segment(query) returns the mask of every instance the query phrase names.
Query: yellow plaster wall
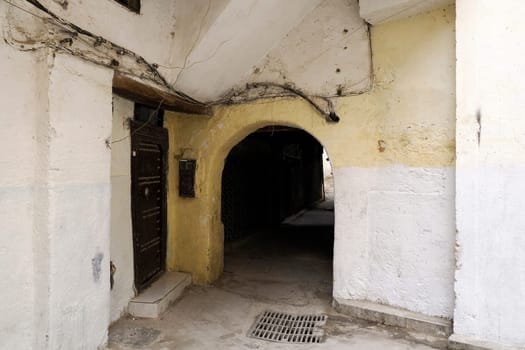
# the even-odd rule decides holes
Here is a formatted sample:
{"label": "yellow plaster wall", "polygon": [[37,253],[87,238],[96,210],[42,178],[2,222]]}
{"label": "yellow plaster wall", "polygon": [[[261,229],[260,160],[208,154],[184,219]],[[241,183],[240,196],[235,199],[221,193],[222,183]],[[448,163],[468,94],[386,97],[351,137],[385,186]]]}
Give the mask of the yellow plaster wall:
{"label": "yellow plaster wall", "polygon": [[[372,91],[358,96],[342,97],[334,100],[337,112],[342,120],[338,123],[328,123],[305,102],[298,98],[270,99],[244,104],[218,107],[211,118],[172,113],[167,114],[165,121],[170,137],[170,162],[168,206],[169,220],[168,265],[170,269],[192,272],[195,283],[208,283],[219,277],[223,268],[223,228],[220,218],[221,176],[225,158],[233,146],[258,128],[273,124],[293,126],[309,132],[326,147],[334,168],[347,167],[380,167],[395,164],[413,167],[449,167],[455,164],[455,37],[454,29],[455,15],[453,6],[412,18],[373,27],[371,32],[375,79]],[[180,157],[197,159],[196,199],[187,199],[178,197],[178,161]]]}

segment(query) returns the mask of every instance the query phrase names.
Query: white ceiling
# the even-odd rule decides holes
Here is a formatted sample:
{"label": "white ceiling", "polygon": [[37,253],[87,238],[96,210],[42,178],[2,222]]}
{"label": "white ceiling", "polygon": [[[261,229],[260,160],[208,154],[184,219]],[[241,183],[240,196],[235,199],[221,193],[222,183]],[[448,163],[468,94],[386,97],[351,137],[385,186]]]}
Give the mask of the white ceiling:
{"label": "white ceiling", "polygon": [[370,83],[371,58],[367,24],[359,17],[358,0],[229,0],[200,38],[189,54],[184,68],[178,77],[174,76],[172,81],[177,89],[201,101],[215,101],[229,95],[233,91],[242,91],[247,83],[266,82],[292,85],[310,95],[329,96],[351,93],[365,89]]}
{"label": "white ceiling", "polygon": [[230,0],[205,33],[201,33],[200,39],[189,54],[184,70],[173,81],[176,88],[193,97],[202,101],[211,101],[216,100],[228,93],[231,89],[248,81],[254,66],[258,63],[291,31],[310,13],[320,4],[322,0]]}

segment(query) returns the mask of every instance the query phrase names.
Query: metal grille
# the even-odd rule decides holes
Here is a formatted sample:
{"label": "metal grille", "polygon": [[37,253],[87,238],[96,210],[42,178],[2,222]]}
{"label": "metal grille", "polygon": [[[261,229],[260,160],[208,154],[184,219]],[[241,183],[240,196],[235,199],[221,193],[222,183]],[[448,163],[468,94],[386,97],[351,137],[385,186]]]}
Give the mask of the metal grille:
{"label": "metal grille", "polygon": [[324,329],[322,328],[326,323],[327,315],[312,314],[302,315],[296,315],[278,312],[266,311],[263,314],[259,315],[254,324],[248,332],[248,336],[251,337],[275,342],[290,343],[320,343],[324,341]]}

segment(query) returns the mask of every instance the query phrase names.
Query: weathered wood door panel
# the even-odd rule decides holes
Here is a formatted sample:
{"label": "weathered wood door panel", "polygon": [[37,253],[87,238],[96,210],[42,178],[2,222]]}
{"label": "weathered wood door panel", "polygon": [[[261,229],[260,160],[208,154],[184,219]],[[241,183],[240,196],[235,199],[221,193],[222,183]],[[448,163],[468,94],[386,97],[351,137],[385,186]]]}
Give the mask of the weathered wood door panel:
{"label": "weathered wood door panel", "polygon": [[139,291],[144,289],[160,276],[165,269],[166,245],[166,179],[168,144],[168,136],[166,128],[147,126],[134,122],[131,126],[131,159],[132,187],[131,185],[134,255],[135,286]]}

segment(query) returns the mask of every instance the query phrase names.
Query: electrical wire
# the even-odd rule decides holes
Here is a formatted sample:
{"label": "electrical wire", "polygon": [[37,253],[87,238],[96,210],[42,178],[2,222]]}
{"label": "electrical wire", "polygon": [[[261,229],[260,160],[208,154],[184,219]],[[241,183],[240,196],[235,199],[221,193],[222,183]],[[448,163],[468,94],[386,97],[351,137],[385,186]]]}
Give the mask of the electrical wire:
{"label": "electrical wire", "polygon": [[112,141],[109,143],[110,145],[121,142],[129,138],[130,138],[150,123],[153,118],[154,115],[158,113],[161,107],[164,100],[162,99],[155,110],[151,112],[147,120],[141,125],[132,132],[130,132],[130,134],[116,140]]}
{"label": "electrical wire", "polygon": [[[25,0],[51,17],[47,18],[38,15],[8,0],[0,0],[20,10],[44,21],[53,19],[56,24],[66,29],[73,30],[72,35],[83,34],[96,40],[96,42],[108,43],[111,47],[116,49],[120,52],[136,58],[137,63],[144,63],[148,68],[162,83],[166,87],[177,95],[189,102],[202,105],[208,107],[224,103],[231,102],[232,97],[205,104],[181,92],[174,89],[160,73],[156,68],[159,66],[169,69],[173,67],[152,64],[147,62],[143,57],[125,48],[119,46],[107,40],[97,36],[59,17],[48,9],[37,0]],[[279,88],[299,97],[309,103],[315,110],[329,121],[337,123],[340,119],[336,113],[332,101],[326,97],[315,96],[326,102],[328,108],[327,112],[307,95],[300,90],[289,85],[267,82],[259,82],[255,83],[247,84],[245,90],[261,87],[270,87]],[[97,64],[107,66],[115,69],[115,67],[107,64],[102,63],[84,56],[82,58]],[[74,51],[63,47],[53,46],[53,48],[67,51],[73,55],[80,55]],[[177,76],[176,82],[181,73],[186,67],[189,54],[185,57],[184,67],[180,67],[181,71]],[[208,3],[208,7],[202,21],[206,18],[211,5],[211,0]],[[156,110],[157,113],[165,99],[163,97]],[[124,139],[114,140],[111,144],[122,141]],[[349,34],[352,34],[362,28],[359,27]],[[202,22],[198,36],[200,37],[202,26]],[[144,125],[135,130],[135,132],[144,126]],[[86,40],[82,39],[85,43],[89,44]],[[110,60],[110,55],[105,56]],[[195,64],[200,62],[194,62],[190,66]],[[161,97],[160,93],[156,93]]]}

